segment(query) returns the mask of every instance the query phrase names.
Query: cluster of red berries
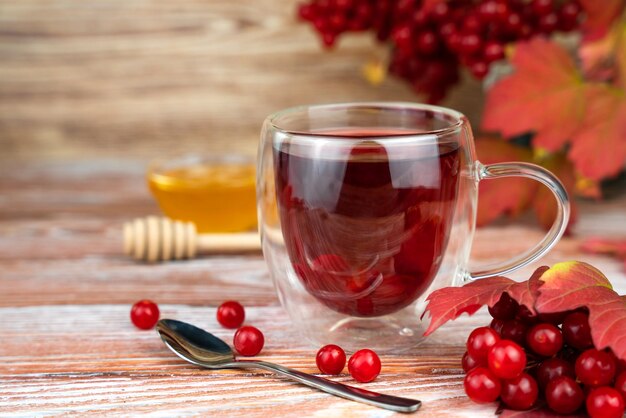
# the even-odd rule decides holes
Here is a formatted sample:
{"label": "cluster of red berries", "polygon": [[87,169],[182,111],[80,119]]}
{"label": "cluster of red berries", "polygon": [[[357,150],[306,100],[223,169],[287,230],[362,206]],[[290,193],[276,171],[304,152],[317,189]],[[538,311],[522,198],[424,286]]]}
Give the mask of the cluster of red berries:
{"label": "cluster of red berries", "polygon": [[537,405],[543,398],[549,409],[560,414],[570,414],[580,410],[584,405],[588,414],[593,418],[603,418],[622,417],[625,409],[626,389],[626,365],[609,350],[597,350],[593,346],[587,312],[583,309],[554,314],[531,315],[526,306],[521,306],[507,294],[503,293],[500,299],[489,311],[493,319],[489,327],[481,327],[474,330],[467,339],[467,352],[463,355],[462,365],[465,372],[464,388],[468,396],[476,402],[493,402],[499,398],[508,409],[525,410]]}
{"label": "cluster of red berries", "polygon": [[[367,349],[363,349],[353,353],[348,362],[348,370],[355,380],[363,383],[372,381],[377,377],[381,369],[380,359],[374,351]],[[341,373],[346,363],[346,353],[340,346],[330,344],[321,348],[316,355],[316,364],[322,373],[334,375]],[[234,346],[238,353],[245,356],[253,356],[259,353],[263,345],[264,339],[263,334],[257,328],[245,326],[238,329],[234,337]],[[244,321],[245,313],[243,306],[237,302],[229,301],[221,304],[217,311],[217,318],[219,323],[226,328],[239,328]]]}
{"label": "cluster of red berries", "polygon": [[242,326],[245,319],[245,312],[244,308],[239,302],[233,301],[226,301],[219,306],[216,313],[217,320],[223,327],[231,329],[237,329],[233,338],[233,344],[237,352],[243,356],[255,356],[262,350],[265,341],[263,333],[255,327],[251,326]]}
{"label": "cluster of red berries", "polygon": [[[379,374],[381,370],[381,362],[378,356],[373,350],[367,349],[362,349],[355,352],[350,358],[348,362],[348,369],[351,376],[358,382],[365,383],[373,381]],[[316,364],[319,370],[325,374],[337,375],[341,373],[346,363],[346,355],[343,349],[336,345],[331,344],[321,347],[316,356]]]}
{"label": "cluster of red berries", "polygon": [[[245,356],[253,356],[259,353],[263,345],[264,339],[263,334],[256,328],[249,326],[240,327],[244,320],[245,314],[243,306],[237,302],[229,301],[219,306],[217,313],[218,323],[227,328],[239,328],[234,337],[234,346],[238,353]],[[381,363],[379,357],[373,350],[363,349],[353,353],[348,362],[348,370],[355,380],[363,383],[373,381],[381,371]],[[316,355],[316,364],[322,373],[334,375],[341,373],[346,363],[346,354],[340,346],[330,344],[321,348]]]}
{"label": "cluster of red berries", "polygon": [[[264,337],[261,331],[254,327],[250,326],[241,326],[245,318],[245,311],[243,307],[240,303],[233,301],[227,301],[220,305],[217,311],[217,319],[220,324],[226,328],[237,329],[234,335],[233,342],[235,349],[240,355],[247,356],[253,356],[258,354],[264,346]],[[131,309],[130,315],[132,323],[139,328],[147,330],[153,328],[159,320],[160,312],[157,304],[149,300],[141,300],[133,305]]]}
{"label": "cluster of red berries", "polygon": [[[264,345],[264,334],[254,326],[242,326],[245,319],[245,308],[237,301],[226,301],[219,306],[216,314],[217,320],[224,328],[237,329],[233,338],[233,345],[239,354],[245,356],[255,356],[261,351]],[[351,375],[356,381],[364,383],[373,381],[379,374],[381,370],[381,362],[378,356],[373,350],[363,349],[355,352],[348,361],[348,369]],[[340,346],[330,344],[321,348],[316,355],[316,363],[320,371],[325,374],[337,375],[343,371],[346,363],[346,353]],[[141,329],[152,329],[159,320],[159,308],[155,303],[149,300],[141,300],[132,306],[130,316],[134,325]]]}
{"label": "cluster of red berries", "polygon": [[338,36],[344,32],[374,30],[381,41],[390,39],[394,46],[390,67],[392,73],[408,81],[417,92],[426,94],[429,102],[438,102],[444,97],[448,89],[459,81],[459,65],[466,67],[475,78],[482,79],[487,75],[491,63],[504,57],[504,49],[506,44],[540,35],[548,35],[555,31],[571,31],[578,27],[581,9],[576,0],[452,0],[439,2],[430,10],[426,11],[421,0],[310,0],[299,7],[299,18],[310,22],[319,33],[325,46],[332,47]]}

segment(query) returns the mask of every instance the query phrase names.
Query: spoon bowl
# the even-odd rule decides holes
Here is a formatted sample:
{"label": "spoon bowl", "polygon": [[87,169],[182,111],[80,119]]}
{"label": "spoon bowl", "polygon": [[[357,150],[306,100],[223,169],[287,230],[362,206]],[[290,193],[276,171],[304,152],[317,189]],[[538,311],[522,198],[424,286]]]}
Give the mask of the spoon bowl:
{"label": "spoon bowl", "polygon": [[421,405],[421,401],[388,395],[357,388],[328,380],[279,365],[263,361],[246,361],[236,360],[232,349],[221,339],[193,325],[184,322],[171,319],[161,319],[156,326],[156,330],[167,347],[178,356],[184,360],[196,365],[209,369],[248,368],[258,368],[274,372],[309,386],[343,398],[399,412],[415,412]]}
{"label": "spoon bowl", "polygon": [[169,319],[164,319],[157,322],[156,329],[164,343],[175,353],[184,359],[195,364],[208,368],[225,368],[224,366],[235,361],[234,353],[230,347],[224,341],[213,335],[193,325],[180,321]]}

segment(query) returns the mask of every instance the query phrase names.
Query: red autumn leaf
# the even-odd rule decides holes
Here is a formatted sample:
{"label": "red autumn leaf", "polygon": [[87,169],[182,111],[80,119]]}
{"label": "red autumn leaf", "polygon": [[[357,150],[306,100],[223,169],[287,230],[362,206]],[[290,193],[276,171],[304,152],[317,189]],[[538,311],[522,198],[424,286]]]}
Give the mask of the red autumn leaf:
{"label": "red autumn leaf", "polygon": [[618,44],[616,44],[616,54],[615,59],[618,72],[618,81],[617,85],[621,87],[623,91],[626,90],[626,49],[624,46],[626,42],[626,22],[622,21],[619,25],[616,25],[616,30],[619,33],[618,38]]}
{"label": "red autumn leaf", "polygon": [[[497,82],[488,93],[483,122],[483,129],[500,131],[506,137],[534,131],[533,146],[550,151],[560,150],[567,144],[571,144],[567,155],[581,175],[593,181],[613,176],[623,169],[626,157],[626,95],[624,90],[616,86],[596,82],[584,83],[574,61],[563,47],[544,39],[538,38],[518,45],[513,55],[511,62],[515,70],[513,74]],[[615,61],[626,66],[625,52],[620,51]],[[620,68],[619,80],[626,80],[626,68]]]}
{"label": "red autumn leaf", "polygon": [[621,359],[626,360],[626,300],[613,290],[610,282],[599,270],[584,262],[571,261],[556,264],[540,276],[541,284],[535,306],[538,312],[545,313],[560,312],[587,306],[589,310],[589,322],[594,346],[598,349],[610,348]]}
{"label": "red autumn leaf", "polygon": [[626,238],[620,239],[616,239],[597,237],[590,237],[581,244],[581,250],[587,253],[611,255],[626,259]]}
{"label": "red autumn leaf", "polygon": [[483,129],[490,131],[499,131],[506,137],[532,132],[537,133],[533,139],[533,145],[550,151],[560,150],[578,129],[585,111],[585,86],[575,62],[565,49],[557,44],[542,38],[536,38],[530,41],[517,43],[511,61],[514,70],[513,74],[498,81],[488,92],[482,124]]}
{"label": "red autumn leaf", "polygon": [[[528,179],[520,178],[505,178],[503,179],[485,180],[480,183],[477,217],[477,226],[483,226],[504,215],[515,217],[527,209],[539,183]],[[481,138],[476,141],[476,149],[480,162],[485,165],[507,161],[521,161],[528,162],[532,160],[532,154],[529,149],[515,146],[505,141],[493,138]]]}
{"label": "red autumn leaf", "polygon": [[499,300],[502,293],[506,292],[519,303],[526,306],[531,312],[535,314],[534,305],[540,283],[539,278],[549,268],[544,266],[537,269],[528,281],[517,282],[505,277],[498,276],[479,280],[469,283],[461,287],[448,287],[436,290],[429,295],[427,299],[428,304],[422,317],[428,312],[431,318],[429,326],[424,335],[429,335],[446,322],[454,319],[464,313],[472,315],[483,305],[492,306]]}
{"label": "red autumn leaf", "polygon": [[572,137],[572,146],[569,151],[568,156],[580,172],[585,176],[594,180],[598,180],[618,174],[624,167],[626,160],[626,97],[623,90],[603,84],[595,84],[588,87],[585,94],[587,103],[586,110],[580,129]]}
{"label": "red autumn leaf", "polygon": [[580,0],[580,3],[584,11],[586,16],[583,27],[585,36],[594,38],[603,36],[607,29],[611,24],[621,13],[626,3],[624,0],[604,0],[600,1],[596,0]]}
{"label": "red autumn leaf", "polygon": [[[586,114],[580,129],[572,139],[572,146],[569,152],[569,157],[584,176],[593,180],[598,180],[616,174],[622,170],[626,161],[626,46],[626,23],[621,22],[613,26],[611,31],[606,37],[608,45],[600,54],[608,63],[614,71],[613,77],[617,83],[613,86],[599,83],[590,84],[585,93],[588,101]],[[584,44],[580,56],[585,60],[585,48]],[[603,65],[596,62],[588,65]]]}
{"label": "red autumn leaf", "polygon": [[[608,81],[617,77],[619,70],[626,71],[626,62],[623,61],[626,57],[623,46],[626,41],[626,21],[620,21],[615,23],[604,36],[596,39],[583,39],[578,50],[578,55],[580,59],[582,70],[586,79],[596,81]],[[624,83],[626,80],[621,79],[622,88],[626,87]]]}

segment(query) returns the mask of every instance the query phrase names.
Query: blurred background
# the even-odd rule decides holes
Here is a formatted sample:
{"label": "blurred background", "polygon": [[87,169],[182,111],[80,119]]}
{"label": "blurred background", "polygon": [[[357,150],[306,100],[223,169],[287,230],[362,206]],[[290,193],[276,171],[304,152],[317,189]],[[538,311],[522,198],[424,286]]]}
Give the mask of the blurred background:
{"label": "blurred background", "polygon": [[[626,133],[626,0],[456,0],[181,0],[177,1],[139,0],[0,0],[0,168],[4,168],[6,185],[16,181],[23,166],[30,171],[40,166],[39,179],[56,172],[60,179],[68,178],[69,169],[82,181],[87,174],[92,184],[80,186],[92,191],[96,180],[105,190],[113,179],[133,175],[128,197],[146,196],[144,177],[148,161],[174,155],[255,154],[262,121],[270,113],[293,105],[368,100],[432,102],[459,110],[469,117],[477,138],[477,151],[482,163],[522,160],[539,164],[557,174],[571,195],[596,202],[625,195]],[[551,226],[556,209],[548,192],[524,179],[481,183],[478,226],[532,212],[543,229]],[[251,174],[248,187],[249,207],[254,205],[254,180]],[[192,182],[197,173],[189,171],[179,175]],[[578,219],[576,206],[570,226]]]}
{"label": "blurred background", "polygon": [[[1,0],[0,5],[0,160],[72,160],[104,157],[147,160],[160,156],[186,152],[239,151],[254,155],[262,121],[266,115],[282,108],[299,104],[370,100],[420,100],[403,82],[388,77],[375,88],[362,77],[362,66],[385,55],[385,50],[370,32],[343,37],[333,51],[325,51],[311,26],[297,22],[297,0],[183,0],[171,2],[152,0],[45,1],[33,0]],[[480,113],[480,84],[468,78],[461,88],[454,90],[442,104],[467,112],[475,121]]]}

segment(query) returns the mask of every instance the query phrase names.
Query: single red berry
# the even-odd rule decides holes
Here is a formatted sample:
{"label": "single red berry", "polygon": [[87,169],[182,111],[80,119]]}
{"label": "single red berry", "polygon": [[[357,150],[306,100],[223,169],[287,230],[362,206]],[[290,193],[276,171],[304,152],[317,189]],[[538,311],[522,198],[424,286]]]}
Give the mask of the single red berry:
{"label": "single red berry", "polygon": [[329,23],[325,17],[321,15],[317,15],[313,18],[312,23],[313,25],[318,32],[322,33],[326,31],[328,29]]}
{"label": "single red berry", "polygon": [[557,357],[544,360],[539,366],[536,373],[537,382],[542,389],[545,389],[550,381],[560,376],[567,376],[573,379],[576,378],[573,364]]}
{"label": "single red berry", "polygon": [[482,61],[475,61],[470,64],[469,69],[473,76],[477,78],[478,79],[482,79],[488,74],[489,68],[488,64],[486,62]]}
{"label": "single red berry", "polygon": [[520,305],[516,318],[517,319],[527,324],[535,324],[537,321],[537,316],[533,314],[529,308],[524,305]]}
{"label": "single red berry", "polygon": [[486,361],[481,362],[475,359],[466,351],[463,356],[462,359],[462,367],[464,371],[466,373],[475,368],[480,366],[482,367],[486,367],[487,365]]}
{"label": "single red berry", "polygon": [[223,327],[228,328],[235,329],[239,327],[243,324],[245,317],[245,311],[243,307],[239,302],[233,301],[226,301],[219,306],[216,313],[217,319],[218,321]]}
{"label": "single red berry", "polygon": [[424,26],[428,23],[429,18],[428,14],[424,12],[424,11],[421,7],[414,12],[413,17],[413,25],[418,28],[420,28]]}
{"label": "single red berry", "polygon": [[586,403],[587,411],[591,418],[620,418],[624,415],[625,407],[624,400],[619,392],[613,388],[605,386],[592,389],[587,397]]}
{"label": "single red berry", "polygon": [[464,380],[464,388],[467,395],[472,401],[479,403],[487,403],[495,401],[500,394],[501,388],[501,382],[490,370],[484,367],[478,367],[471,370],[466,376]]}
{"label": "single red berry", "polygon": [[504,27],[507,32],[511,34],[515,35],[519,34],[523,25],[522,18],[520,14],[516,12],[511,12],[513,13],[508,14],[504,23]]}
{"label": "single red berry", "polygon": [[559,21],[558,15],[555,13],[548,13],[548,14],[541,16],[538,21],[538,27],[540,31],[546,34],[550,34],[557,28]]}
{"label": "single red berry", "polygon": [[421,53],[428,55],[432,54],[437,51],[438,47],[438,37],[433,32],[429,31],[425,31],[417,34],[415,38],[415,46],[417,50]]}
{"label": "single red berry", "polygon": [[459,52],[461,47],[461,42],[462,36],[457,32],[452,32],[446,39],[446,43],[450,50],[454,52]]}
{"label": "single red berry", "polygon": [[552,313],[542,313],[537,316],[538,320],[541,322],[546,322],[554,325],[557,326],[561,324],[568,313],[569,312],[554,312]]}
{"label": "single red berry", "polygon": [[496,22],[499,26],[507,21],[509,15],[514,12],[514,5],[509,5],[506,1],[500,0],[498,7],[496,10]]}
{"label": "single red berry", "polygon": [[618,359],[617,361],[616,374],[620,374],[621,372],[626,371],[626,361],[622,360],[623,359]]}
{"label": "single red berry", "polygon": [[476,14],[470,14],[464,18],[462,22],[462,32],[465,34],[477,34],[483,31],[483,26],[481,21]]}
{"label": "single red berry", "polygon": [[395,3],[395,12],[400,15],[404,15],[407,14],[412,11],[412,10],[414,6],[414,1],[412,0],[397,0]]}
{"label": "single red berry", "polygon": [[502,339],[510,340],[515,342],[521,346],[524,346],[526,341],[526,336],[528,325],[520,320],[514,319],[513,320],[509,320],[504,323],[500,334]]}
{"label": "single red berry", "polygon": [[559,328],[554,325],[547,323],[541,323],[533,326],[528,332],[525,340],[532,351],[539,355],[549,357],[555,355],[563,346],[563,337]]}
{"label": "single red berry", "polygon": [[142,300],[135,303],[132,307],[130,313],[130,317],[133,324],[137,327],[145,330],[153,328],[159,319],[160,313],[158,306],[150,300]]}
{"label": "single red berry", "polygon": [[298,14],[301,19],[306,20],[311,20],[314,16],[315,12],[313,6],[310,4],[301,4],[298,8]]}
{"label": "single red berry", "polygon": [[531,3],[531,8],[534,13],[538,16],[543,16],[548,14],[554,11],[554,0],[533,0]]}
{"label": "single red berry", "polygon": [[450,16],[450,9],[449,5],[445,2],[438,2],[433,8],[430,14],[432,18],[435,22],[442,23],[446,22]]}
{"label": "single red berry", "polygon": [[615,368],[615,376],[621,372],[619,362],[620,364],[620,359],[616,356],[612,350],[607,348],[607,349],[604,350],[612,359],[616,367]]}
{"label": "single red berry", "polygon": [[[485,45],[483,53],[483,57],[488,63],[499,60],[504,58],[504,48],[502,44],[496,41],[488,41]],[[505,319],[513,319],[517,311],[517,306],[515,310],[510,317]]]}
{"label": "single red berry", "polygon": [[576,361],[575,366],[576,375],[582,383],[593,387],[609,385],[615,376],[616,368],[616,363],[613,356],[609,353],[595,349],[588,349],[581,354]]}
{"label": "single red berry", "polygon": [[457,32],[456,25],[452,22],[446,22],[448,23],[442,24],[439,28],[439,32],[438,32],[440,36],[444,41],[448,42],[448,40],[452,34]]}
{"label": "single red berry", "polygon": [[575,380],[567,376],[559,376],[549,382],[546,388],[545,395],[546,401],[550,409],[560,414],[571,414],[581,407],[584,401],[584,394],[582,389],[576,382]]}
{"label": "single red berry", "polygon": [[233,340],[236,351],[243,356],[255,356],[262,350],[264,343],[264,337],[262,332],[253,326],[243,326],[236,331],[234,335],[234,340]]}
{"label": "single red berry", "polygon": [[379,374],[381,370],[381,362],[377,354],[373,351],[369,349],[361,349],[354,353],[350,358],[348,362],[348,369],[352,377],[358,382],[365,383],[373,381]]}
{"label": "single red berry", "polygon": [[560,14],[562,18],[571,20],[575,20],[579,17],[581,10],[581,6],[575,1],[570,1],[563,4],[560,10]]}
{"label": "single red berry", "polygon": [[591,335],[591,331],[588,320],[588,316],[586,313],[577,311],[566,316],[563,322],[562,331],[565,342],[572,347],[583,350],[592,346],[593,344]]}
{"label": "single red berry", "polygon": [[617,378],[615,380],[614,386],[616,390],[620,393],[625,401],[626,401],[626,371],[622,371],[622,372],[618,374]]}
{"label": "single red berry", "polygon": [[322,373],[334,375],[340,374],[346,363],[346,355],[343,349],[337,345],[329,344],[320,348],[316,356],[316,363],[318,368]]}
{"label": "single red berry", "polygon": [[485,361],[490,350],[500,339],[500,337],[496,331],[488,327],[480,327],[473,330],[469,336],[466,344],[467,350],[472,357],[478,361]]}
{"label": "single red berry", "polygon": [[412,48],[413,38],[413,34],[412,27],[408,24],[403,24],[405,25],[400,25],[394,28],[393,32],[391,34],[391,38],[398,48],[409,50]]}
{"label": "single red berry", "polygon": [[522,373],[518,377],[508,380],[503,380],[500,394],[503,402],[510,408],[516,410],[526,410],[531,408],[536,402],[538,395],[538,387],[535,379],[526,373]]}
{"label": "single red berry", "polygon": [[472,33],[462,36],[461,41],[459,47],[461,54],[466,55],[471,55],[479,51],[482,46],[481,39],[477,34]]}
{"label": "single red berry", "polygon": [[495,21],[496,15],[497,1],[493,0],[487,0],[478,4],[477,7],[478,16],[481,20],[483,22],[487,23],[491,23]]}
{"label": "single red berry", "polygon": [[358,21],[365,23],[369,22],[371,18],[373,13],[373,9],[371,5],[367,3],[358,2],[354,13]]}
{"label": "single red berry", "polygon": [[333,13],[329,18],[329,24],[332,29],[334,29],[334,31],[338,33],[346,29],[347,24],[347,20],[344,14],[342,13]]}
{"label": "single red berry", "polygon": [[576,2],[569,2],[562,5],[559,14],[559,29],[563,31],[569,31],[575,29],[578,25],[578,21],[581,9],[580,5]]}
{"label": "single red berry", "polygon": [[[499,300],[492,306],[487,308],[491,316],[496,319],[507,320],[514,318],[519,308],[519,304],[505,292],[501,295]],[[502,48],[501,44],[493,41],[489,41],[485,44],[485,48],[487,49],[494,44],[498,45]]]}
{"label": "single red berry", "polygon": [[324,47],[329,48],[333,47],[336,41],[337,37],[335,33],[329,32],[324,32],[322,35],[322,40]]}
{"label": "single red berry", "polygon": [[489,326],[491,328],[495,331],[501,336],[502,329],[506,321],[500,319],[494,318],[491,322]]}
{"label": "single red berry", "polygon": [[489,352],[487,361],[489,369],[493,372],[495,376],[505,379],[511,379],[520,375],[526,366],[526,355],[522,347],[512,341],[506,340],[501,340],[494,345]]}

